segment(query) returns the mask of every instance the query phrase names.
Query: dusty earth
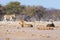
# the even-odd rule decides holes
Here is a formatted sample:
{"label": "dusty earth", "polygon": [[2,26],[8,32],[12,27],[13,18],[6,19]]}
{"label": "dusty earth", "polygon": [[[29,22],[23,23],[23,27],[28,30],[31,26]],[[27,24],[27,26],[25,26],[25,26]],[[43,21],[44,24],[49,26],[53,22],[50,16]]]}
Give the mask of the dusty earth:
{"label": "dusty earth", "polygon": [[53,30],[40,30],[32,28],[27,28],[23,27],[25,28],[20,27],[15,24],[15,25],[8,24],[4,23],[6,24],[1,23],[3,24],[0,23],[0,40],[60,40],[60,28],[56,28]]}

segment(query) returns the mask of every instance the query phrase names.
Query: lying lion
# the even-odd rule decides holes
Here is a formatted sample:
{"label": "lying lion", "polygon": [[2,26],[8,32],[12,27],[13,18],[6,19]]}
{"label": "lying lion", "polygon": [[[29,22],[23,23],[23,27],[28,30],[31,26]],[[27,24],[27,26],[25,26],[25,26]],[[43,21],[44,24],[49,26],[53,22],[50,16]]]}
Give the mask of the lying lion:
{"label": "lying lion", "polygon": [[33,25],[31,24],[27,24],[25,23],[20,26],[25,27],[33,27]]}
{"label": "lying lion", "polygon": [[21,24],[20,22],[18,23],[22,26],[20,27],[33,27],[33,25],[31,24],[27,24],[23,22]]}
{"label": "lying lion", "polygon": [[52,24],[47,24],[47,27],[55,27],[54,23],[50,23]]}
{"label": "lying lion", "polygon": [[36,29],[41,30],[53,30],[55,28],[51,27],[39,27]]}

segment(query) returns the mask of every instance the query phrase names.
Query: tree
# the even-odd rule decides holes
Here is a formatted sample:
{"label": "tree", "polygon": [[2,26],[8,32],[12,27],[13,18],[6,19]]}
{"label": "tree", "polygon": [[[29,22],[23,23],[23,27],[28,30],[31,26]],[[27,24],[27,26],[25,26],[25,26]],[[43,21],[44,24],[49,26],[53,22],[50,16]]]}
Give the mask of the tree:
{"label": "tree", "polygon": [[38,15],[36,16],[39,18],[39,22],[40,20],[43,16],[45,13],[45,8],[41,6],[36,6],[38,7],[35,7],[34,11],[34,15]]}
{"label": "tree", "polygon": [[20,6],[20,2],[11,2],[7,4],[6,7],[7,14],[19,14],[21,10]]}
{"label": "tree", "polygon": [[31,6],[27,6],[23,9],[22,14],[24,14],[30,16],[32,16],[34,14],[33,10],[34,10]]}
{"label": "tree", "polygon": [[5,9],[6,11],[5,7],[0,4],[0,15],[4,15],[6,13]]}

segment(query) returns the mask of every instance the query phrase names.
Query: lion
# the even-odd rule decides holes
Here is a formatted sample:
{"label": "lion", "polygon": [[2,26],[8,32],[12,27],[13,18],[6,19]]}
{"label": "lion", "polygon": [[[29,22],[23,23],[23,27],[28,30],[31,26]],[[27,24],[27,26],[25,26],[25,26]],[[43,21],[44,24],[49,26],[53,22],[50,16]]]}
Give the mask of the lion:
{"label": "lion", "polygon": [[23,21],[19,21],[19,23],[21,26],[22,27],[33,27],[33,25],[32,24],[28,24]]}
{"label": "lion", "polygon": [[50,24],[47,24],[47,27],[55,27],[54,23]]}

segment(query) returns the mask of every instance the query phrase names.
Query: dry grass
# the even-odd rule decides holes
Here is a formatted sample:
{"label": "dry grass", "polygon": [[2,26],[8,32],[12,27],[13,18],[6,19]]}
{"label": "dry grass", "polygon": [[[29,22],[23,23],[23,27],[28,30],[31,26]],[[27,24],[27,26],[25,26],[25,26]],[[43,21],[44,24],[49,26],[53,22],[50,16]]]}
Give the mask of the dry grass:
{"label": "dry grass", "polygon": [[[33,27],[31,29],[30,26],[32,24],[24,23],[24,28],[21,27],[21,24],[20,25],[18,24],[18,25],[17,24],[9,24],[8,25],[7,24],[5,25],[5,24],[0,25],[0,37],[7,37],[5,40],[11,40],[11,38],[15,39],[14,38],[17,38],[17,39],[23,37],[23,38],[31,38],[32,39],[34,36],[35,38],[42,38],[42,39],[46,40],[45,38],[51,38],[52,39],[52,35],[54,35],[53,37],[54,37],[53,40],[55,39],[55,35],[58,35],[57,37],[59,36],[60,37],[59,35],[59,30],[56,31],[56,30],[54,31],[54,28],[53,27],[46,27],[46,24],[43,23],[39,23],[39,25],[37,23],[36,26]],[[58,28],[60,28],[58,27]],[[5,30],[5,29],[7,29]],[[13,29],[11,30],[11,29]],[[58,33],[57,32],[58,31]],[[19,23],[19,22],[18,22]],[[53,30],[53,31],[52,31]],[[14,37],[14,38],[13,38]],[[2,39],[2,38],[1,38]],[[57,39],[58,39],[58,38]],[[38,40],[38,39],[37,40]]]}
{"label": "dry grass", "polygon": [[10,40],[10,38],[6,38],[5,40]]}

